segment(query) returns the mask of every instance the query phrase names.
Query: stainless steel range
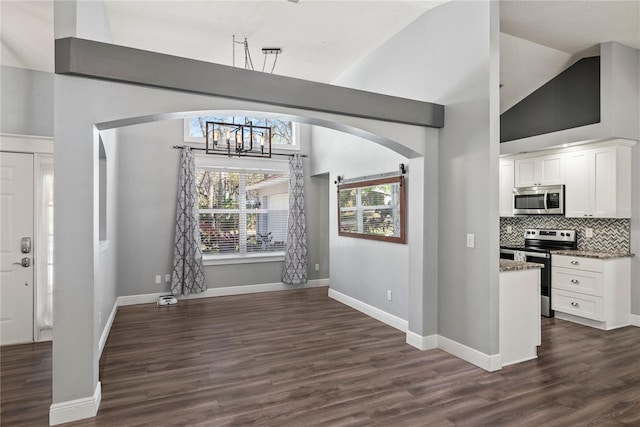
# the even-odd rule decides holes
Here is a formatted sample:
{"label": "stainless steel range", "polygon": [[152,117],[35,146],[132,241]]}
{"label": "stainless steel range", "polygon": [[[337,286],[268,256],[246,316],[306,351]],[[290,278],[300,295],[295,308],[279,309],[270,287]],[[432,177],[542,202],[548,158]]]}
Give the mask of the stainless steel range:
{"label": "stainless steel range", "polygon": [[526,261],[539,263],[545,265],[541,272],[541,314],[547,317],[553,317],[554,313],[551,309],[551,251],[556,250],[577,249],[577,234],[576,230],[532,229],[525,229],[524,234],[524,246],[500,246],[500,258],[512,259],[517,258],[519,255],[524,256]]}

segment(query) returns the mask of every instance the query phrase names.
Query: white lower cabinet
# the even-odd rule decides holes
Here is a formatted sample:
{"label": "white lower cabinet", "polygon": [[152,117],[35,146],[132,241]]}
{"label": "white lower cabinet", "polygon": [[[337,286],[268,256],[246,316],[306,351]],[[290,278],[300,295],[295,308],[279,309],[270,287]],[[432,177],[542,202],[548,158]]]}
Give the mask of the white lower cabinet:
{"label": "white lower cabinet", "polygon": [[537,346],[541,344],[540,328],[541,324],[540,301],[540,269],[535,269],[500,272],[499,291],[499,344],[503,367],[509,365],[537,358]]}
{"label": "white lower cabinet", "polygon": [[552,308],[556,313],[556,317],[607,330],[630,325],[630,258],[599,259],[559,255],[552,255]]}

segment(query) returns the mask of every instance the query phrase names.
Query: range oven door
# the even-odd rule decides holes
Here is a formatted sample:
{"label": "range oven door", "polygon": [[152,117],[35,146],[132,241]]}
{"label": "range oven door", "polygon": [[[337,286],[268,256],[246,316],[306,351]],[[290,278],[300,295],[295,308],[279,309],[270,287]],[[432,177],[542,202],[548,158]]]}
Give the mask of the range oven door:
{"label": "range oven door", "polygon": [[514,259],[515,252],[522,252],[526,257],[527,262],[539,263],[544,265],[540,272],[541,292],[540,291],[541,299],[541,314],[546,317],[554,317],[554,313],[551,309],[551,254],[542,252],[517,251],[510,249],[504,249],[500,248],[500,258],[507,259]]}

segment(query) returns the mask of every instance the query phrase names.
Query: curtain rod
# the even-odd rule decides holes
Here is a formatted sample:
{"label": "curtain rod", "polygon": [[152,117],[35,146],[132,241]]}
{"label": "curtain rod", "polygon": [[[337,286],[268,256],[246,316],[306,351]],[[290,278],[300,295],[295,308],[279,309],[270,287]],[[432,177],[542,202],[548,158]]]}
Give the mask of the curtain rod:
{"label": "curtain rod", "polygon": [[[180,149],[185,147],[189,147],[193,150],[202,151],[206,151],[206,149],[205,148],[193,147],[185,145],[174,145],[173,148],[176,149]],[[295,154],[277,153],[273,153],[272,151],[271,155],[274,156],[284,156],[293,157],[294,155]],[[301,157],[306,158],[309,156],[306,154],[300,154]],[[228,156],[230,157],[234,157],[233,154],[232,156]],[[261,158],[259,157],[252,157],[255,158]],[[243,156],[238,156],[241,157]],[[267,158],[269,157],[264,157]]]}

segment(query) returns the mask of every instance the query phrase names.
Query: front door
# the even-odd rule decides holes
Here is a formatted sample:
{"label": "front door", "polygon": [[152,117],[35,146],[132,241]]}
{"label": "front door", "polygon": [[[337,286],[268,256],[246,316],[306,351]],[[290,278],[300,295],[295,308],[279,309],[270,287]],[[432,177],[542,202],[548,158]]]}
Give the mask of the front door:
{"label": "front door", "polygon": [[1,152],[0,157],[0,345],[33,342],[34,284],[33,251],[34,209],[33,154]]}

